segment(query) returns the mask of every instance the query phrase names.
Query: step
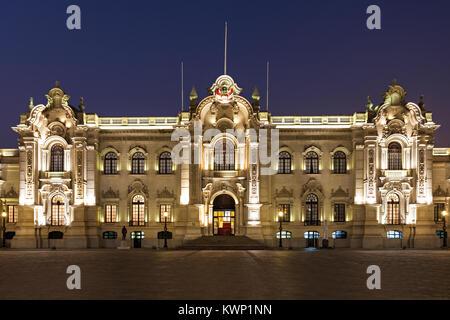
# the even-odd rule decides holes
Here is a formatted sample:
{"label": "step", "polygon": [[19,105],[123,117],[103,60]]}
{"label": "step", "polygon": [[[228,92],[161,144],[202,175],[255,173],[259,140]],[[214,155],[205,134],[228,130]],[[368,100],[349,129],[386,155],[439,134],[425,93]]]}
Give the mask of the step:
{"label": "step", "polygon": [[249,238],[245,236],[204,236],[199,238],[191,240],[185,241],[181,249],[194,250],[262,250],[266,247],[261,243],[255,240]]}

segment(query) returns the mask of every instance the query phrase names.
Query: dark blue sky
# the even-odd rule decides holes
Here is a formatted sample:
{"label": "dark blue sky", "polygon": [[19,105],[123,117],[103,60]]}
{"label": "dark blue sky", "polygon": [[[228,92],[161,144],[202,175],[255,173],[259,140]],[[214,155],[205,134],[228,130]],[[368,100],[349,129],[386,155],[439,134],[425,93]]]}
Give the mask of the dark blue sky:
{"label": "dark blue sky", "polygon": [[[180,62],[184,60],[186,105],[191,87],[195,85],[201,98],[206,96],[206,90],[223,71],[223,46],[224,20],[229,22],[228,72],[244,90],[243,96],[250,97],[254,84],[259,88],[265,105],[265,61],[270,60],[270,111],[277,115],[294,115],[351,114],[356,111],[363,111],[367,95],[372,96],[375,103],[382,101],[380,95],[395,77],[408,92],[407,100],[417,102],[421,93],[425,95],[426,108],[433,111],[435,121],[442,125],[437,134],[436,146],[449,146],[450,125],[447,97],[450,87],[450,1],[424,1],[398,0],[382,1],[332,0],[311,1],[151,1],[49,0],[41,1],[1,0],[0,5],[0,87],[2,115],[0,119],[1,148],[17,147],[16,134],[9,128],[19,122],[19,114],[26,111],[29,97],[33,95],[36,104],[46,102],[44,96],[57,80],[71,97],[70,103],[77,106],[80,95],[85,97],[86,111],[106,116],[176,115],[180,108]],[[80,5],[82,14],[82,31],[69,31],[66,27],[66,8],[72,4]],[[380,5],[382,15],[382,30],[371,31],[366,28],[366,8],[372,4]]]}

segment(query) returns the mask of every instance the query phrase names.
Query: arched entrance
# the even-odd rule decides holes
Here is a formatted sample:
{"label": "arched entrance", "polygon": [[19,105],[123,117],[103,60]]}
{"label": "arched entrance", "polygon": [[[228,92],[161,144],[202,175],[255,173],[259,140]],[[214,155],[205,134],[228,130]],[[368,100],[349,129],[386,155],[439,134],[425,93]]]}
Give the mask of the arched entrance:
{"label": "arched entrance", "polygon": [[221,194],[214,199],[213,206],[213,235],[235,235],[235,201],[230,195],[226,194]]}

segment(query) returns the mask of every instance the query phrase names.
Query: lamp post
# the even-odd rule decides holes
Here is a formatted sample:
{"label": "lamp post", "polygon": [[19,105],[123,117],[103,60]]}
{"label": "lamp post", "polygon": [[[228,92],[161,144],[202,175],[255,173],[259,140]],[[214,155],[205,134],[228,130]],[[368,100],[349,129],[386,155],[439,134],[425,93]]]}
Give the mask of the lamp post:
{"label": "lamp post", "polygon": [[5,237],[6,233],[6,218],[7,214],[4,210],[2,213],[2,248],[6,248],[6,241]]}
{"label": "lamp post", "polygon": [[443,236],[443,248],[447,248],[447,236],[446,225],[446,221],[447,211],[443,210],[441,213],[443,217],[443,231],[444,235]]}
{"label": "lamp post", "polygon": [[279,224],[280,222],[279,229],[279,248],[282,248],[282,221],[283,213],[281,210],[278,214],[279,218]]}
{"label": "lamp post", "polygon": [[164,248],[168,248],[167,241],[167,223],[168,213],[166,210],[163,214],[164,218]]}

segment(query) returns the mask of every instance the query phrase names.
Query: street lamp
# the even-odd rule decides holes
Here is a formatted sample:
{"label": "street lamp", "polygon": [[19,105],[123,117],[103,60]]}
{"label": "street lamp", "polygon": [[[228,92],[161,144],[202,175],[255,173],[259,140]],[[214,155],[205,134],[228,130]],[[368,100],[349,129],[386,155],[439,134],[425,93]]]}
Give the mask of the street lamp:
{"label": "street lamp", "polygon": [[168,213],[166,210],[163,214],[164,218],[164,248],[168,248],[167,243],[167,223]]}
{"label": "street lamp", "polygon": [[2,213],[2,248],[6,248],[6,237],[5,239],[6,231],[6,218],[7,214],[4,210]]}
{"label": "street lamp", "polygon": [[447,236],[446,225],[446,221],[447,211],[443,210],[441,213],[443,217],[443,248],[447,248]]}
{"label": "street lamp", "polygon": [[279,247],[282,248],[282,219],[283,215],[284,215],[282,211],[281,211],[278,213],[280,226],[279,227]]}

